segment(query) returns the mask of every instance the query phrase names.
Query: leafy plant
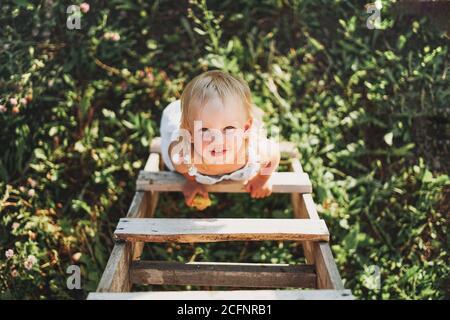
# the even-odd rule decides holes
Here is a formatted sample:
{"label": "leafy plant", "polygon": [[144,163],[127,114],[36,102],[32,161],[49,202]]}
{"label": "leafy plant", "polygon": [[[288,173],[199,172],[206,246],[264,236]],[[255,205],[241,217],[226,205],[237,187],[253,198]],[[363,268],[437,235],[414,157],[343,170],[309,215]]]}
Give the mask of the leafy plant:
{"label": "leafy plant", "polygon": [[[449,254],[448,221],[450,185],[448,160],[450,135],[449,124],[448,36],[436,29],[427,17],[399,16],[394,3],[383,1],[382,30],[367,30],[365,8],[357,1],[294,0],[290,1],[215,1],[195,0],[187,2],[118,0],[90,3],[89,11],[81,12],[81,30],[66,29],[67,2],[5,0],[0,9],[0,187],[0,297],[21,299],[82,298],[95,289],[113,245],[112,233],[119,218],[125,215],[134,193],[136,175],[145,163],[151,138],[158,135],[161,112],[167,104],[179,98],[184,87],[192,77],[208,69],[220,69],[243,77],[250,85],[255,103],[265,111],[265,124],[278,128],[284,139],[295,142],[300,152],[302,165],[313,181],[314,199],[332,234],[332,249],[345,284],[360,299],[441,299],[449,297]],[[166,244],[149,246],[143,254],[150,259],[182,261],[229,261],[283,263],[303,262],[302,248],[298,243],[249,242],[232,244],[217,243],[193,245]],[[244,195],[213,195],[213,205],[200,214],[184,206],[181,194],[162,195],[156,215],[162,217],[261,217],[290,218],[292,214],[287,194],[256,201]],[[82,267],[82,290],[67,290],[65,269],[72,263]],[[370,277],[374,266],[380,271],[379,284]]]}

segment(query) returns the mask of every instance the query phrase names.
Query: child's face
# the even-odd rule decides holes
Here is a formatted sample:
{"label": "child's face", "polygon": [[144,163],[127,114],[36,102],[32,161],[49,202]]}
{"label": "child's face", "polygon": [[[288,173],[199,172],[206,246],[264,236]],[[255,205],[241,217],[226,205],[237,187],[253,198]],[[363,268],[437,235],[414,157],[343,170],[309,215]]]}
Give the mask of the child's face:
{"label": "child's face", "polygon": [[249,120],[241,101],[233,97],[225,100],[225,103],[218,97],[209,100],[203,108],[199,108],[194,114],[194,130],[193,135],[195,152],[199,155],[202,155],[202,162],[205,164],[235,164],[237,163],[244,164],[246,160],[239,157],[237,160],[235,156],[243,154],[240,151],[244,144],[244,137],[252,123],[252,119]]}

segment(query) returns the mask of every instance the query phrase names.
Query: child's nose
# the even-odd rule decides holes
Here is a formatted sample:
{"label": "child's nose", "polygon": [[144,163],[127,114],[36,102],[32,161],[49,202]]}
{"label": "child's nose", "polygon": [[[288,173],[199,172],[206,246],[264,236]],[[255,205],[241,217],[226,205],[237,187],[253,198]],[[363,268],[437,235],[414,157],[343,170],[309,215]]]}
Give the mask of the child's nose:
{"label": "child's nose", "polygon": [[219,143],[223,143],[224,139],[224,137],[222,133],[218,133],[211,135],[211,143],[215,143],[213,142]]}

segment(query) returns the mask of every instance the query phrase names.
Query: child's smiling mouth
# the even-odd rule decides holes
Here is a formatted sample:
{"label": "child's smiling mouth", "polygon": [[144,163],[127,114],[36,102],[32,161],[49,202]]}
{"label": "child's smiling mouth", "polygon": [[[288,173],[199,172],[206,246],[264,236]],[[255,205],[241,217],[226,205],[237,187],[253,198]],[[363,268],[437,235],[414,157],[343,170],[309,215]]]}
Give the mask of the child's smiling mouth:
{"label": "child's smiling mouth", "polygon": [[227,151],[226,149],[221,149],[217,150],[215,149],[210,152],[213,157],[220,157],[225,155]]}

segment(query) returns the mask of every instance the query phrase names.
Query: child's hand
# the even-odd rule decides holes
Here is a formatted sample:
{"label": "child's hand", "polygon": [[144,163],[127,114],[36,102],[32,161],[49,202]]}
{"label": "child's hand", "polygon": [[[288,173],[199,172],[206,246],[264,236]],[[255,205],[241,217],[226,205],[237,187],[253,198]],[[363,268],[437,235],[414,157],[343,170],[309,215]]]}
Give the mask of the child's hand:
{"label": "child's hand", "polygon": [[257,175],[245,183],[245,187],[246,191],[250,192],[252,198],[263,198],[271,195],[272,191],[272,184],[270,181],[270,175],[265,175],[257,174]]}
{"label": "child's hand", "polygon": [[[210,203],[210,199],[209,198],[208,193],[205,188],[204,185],[198,183],[194,180],[186,180],[186,182],[183,187],[182,190],[183,194],[185,198],[185,202],[187,206],[191,207],[195,205],[194,200],[197,195],[198,195],[202,197],[206,200],[206,203]],[[197,209],[201,210],[205,208],[206,207],[201,206],[202,207]]]}

